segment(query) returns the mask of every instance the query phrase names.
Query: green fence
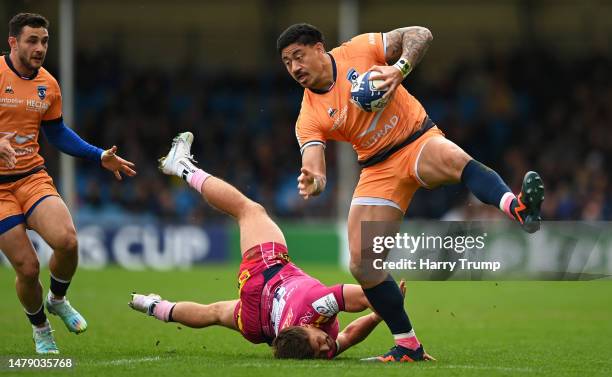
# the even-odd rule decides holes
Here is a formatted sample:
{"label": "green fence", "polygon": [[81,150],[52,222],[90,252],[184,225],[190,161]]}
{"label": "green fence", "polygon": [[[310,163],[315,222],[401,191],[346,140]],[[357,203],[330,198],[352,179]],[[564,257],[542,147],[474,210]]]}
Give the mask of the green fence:
{"label": "green fence", "polygon": [[[283,222],[279,224],[284,233],[291,258],[297,263],[324,264],[329,264],[337,266],[339,263],[339,238],[336,224],[332,222],[316,223]],[[237,226],[231,226],[229,233],[230,237],[230,247],[231,259],[237,262],[240,258],[239,234]]]}

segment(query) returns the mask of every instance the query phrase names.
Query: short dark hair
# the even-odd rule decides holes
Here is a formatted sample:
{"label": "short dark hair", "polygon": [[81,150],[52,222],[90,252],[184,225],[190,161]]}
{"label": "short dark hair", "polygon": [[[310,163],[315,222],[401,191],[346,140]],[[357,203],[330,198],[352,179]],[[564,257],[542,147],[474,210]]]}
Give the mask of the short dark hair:
{"label": "short dark hair", "polygon": [[314,351],[310,343],[308,334],[303,327],[297,326],[291,326],[281,330],[273,341],[274,357],[281,359],[310,359],[314,358]]}
{"label": "short dark hair", "polygon": [[25,26],[29,26],[33,28],[41,28],[39,27],[48,28],[49,26],[49,21],[43,16],[39,14],[31,13],[19,13],[12,18],[9,23],[9,36],[14,37],[18,37],[22,31]]}
{"label": "short dark hair", "polygon": [[317,28],[312,25],[305,23],[301,23],[292,25],[282,32],[277,40],[277,49],[279,54],[281,54],[282,50],[293,43],[297,43],[311,46],[319,42],[325,44],[324,36]]}

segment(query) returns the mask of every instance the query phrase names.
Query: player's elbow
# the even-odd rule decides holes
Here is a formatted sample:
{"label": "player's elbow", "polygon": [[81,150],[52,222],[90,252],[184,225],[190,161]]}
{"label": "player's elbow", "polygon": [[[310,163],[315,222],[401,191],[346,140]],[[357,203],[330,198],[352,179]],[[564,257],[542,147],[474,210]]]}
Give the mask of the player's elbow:
{"label": "player's elbow", "polygon": [[418,33],[424,41],[428,44],[432,42],[433,40],[433,35],[431,31],[428,28],[420,26],[416,26],[417,30]]}
{"label": "player's elbow", "polygon": [[428,46],[433,40],[433,35],[431,31],[427,28],[422,26],[410,26],[412,27],[407,27],[403,29],[403,34],[411,38],[417,39]]}

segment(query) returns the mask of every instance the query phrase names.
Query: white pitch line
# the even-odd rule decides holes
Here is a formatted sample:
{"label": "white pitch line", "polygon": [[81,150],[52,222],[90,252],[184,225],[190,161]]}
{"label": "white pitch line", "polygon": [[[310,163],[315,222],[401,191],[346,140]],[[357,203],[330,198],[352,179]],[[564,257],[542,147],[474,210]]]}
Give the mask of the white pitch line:
{"label": "white pitch line", "polygon": [[486,366],[462,365],[435,365],[432,369],[461,369],[484,370],[495,370],[513,372],[533,372],[534,370],[530,368],[522,368],[508,367]]}
{"label": "white pitch line", "polygon": [[[478,365],[456,365],[452,364],[446,365],[439,362],[428,362],[423,364],[424,369],[455,369],[478,370],[500,371],[507,372],[520,372],[527,373],[534,372],[534,369],[530,368],[486,366]],[[329,363],[315,364],[310,364],[305,363],[303,364],[277,364],[273,367],[277,369],[282,369],[287,368],[292,369],[309,368],[307,369],[318,368],[334,367],[334,362],[330,361]],[[245,363],[240,363],[240,366],[247,367],[253,367],[257,368],[262,367],[266,367],[266,362],[259,363],[247,362]],[[373,364],[367,362],[353,364],[353,368],[356,369],[360,368],[363,369],[368,368]],[[338,360],[342,362],[347,360]]]}
{"label": "white pitch line", "polygon": [[161,357],[157,356],[155,357],[145,357],[141,358],[125,359],[117,359],[115,360],[96,362],[92,364],[99,365],[107,365],[105,366],[113,365],[111,366],[139,363],[157,361],[159,361]]}
{"label": "white pitch line", "polygon": [[[509,372],[535,372],[532,368],[499,367],[495,366],[458,365],[447,365],[436,363],[427,363],[427,369],[455,369],[478,370],[493,370]],[[148,357],[128,359],[119,359],[107,361],[103,361],[91,363],[91,364],[96,365],[114,366],[139,363],[158,361],[162,359],[158,356],[154,357]],[[302,367],[309,368],[314,368],[323,367],[328,365],[318,365],[320,364],[310,365],[305,364],[303,365],[284,365],[275,365],[274,368],[298,368]],[[246,367],[262,367],[266,363],[242,363],[239,365]],[[333,366],[333,363],[330,363],[329,366]],[[367,364],[357,364],[365,366]]]}

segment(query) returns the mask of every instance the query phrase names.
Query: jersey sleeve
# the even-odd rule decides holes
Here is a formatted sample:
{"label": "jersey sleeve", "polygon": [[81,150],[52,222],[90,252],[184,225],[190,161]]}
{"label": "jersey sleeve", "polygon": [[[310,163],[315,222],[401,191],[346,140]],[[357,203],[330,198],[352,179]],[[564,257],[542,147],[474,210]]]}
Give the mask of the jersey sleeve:
{"label": "jersey sleeve", "polygon": [[304,105],[302,105],[302,109],[298,117],[295,128],[296,136],[301,153],[303,153],[306,148],[313,145],[325,145],[327,139],[323,131],[314,118],[308,111],[304,109]]}
{"label": "jersey sleeve", "polygon": [[54,120],[59,119],[62,115],[62,100],[61,91],[59,85],[55,79],[52,79],[49,85],[53,87],[53,92],[51,100],[51,104],[45,113],[42,119],[44,121]]}
{"label": "jersey sleeve", "polygon": [[385,55],[386,45],[385,41],[386,39],[384,33],[364,33],[366,34],[361,34],[354,37],[340,46],[340,47],[347,59],[354,58],[361,58],[366,57],[373,60],[377,64],[382,65],[386,65]]}
{"label": "jersey sleeve", "polygon": [[343,291],[343,284],[340,284],[329,287],[329,288],[331,292],[334,296],[338,304],[338,308],[340,312],[345,310],[345,305]]}
{"label": "jersey sleeve", "polygon": [[345,306],[343,294],[343,283],[328,287],[323,287],[311,291],[312,297],[316,299],[311,303],[314,310],[321,315],[330,318],[345,310]]}

